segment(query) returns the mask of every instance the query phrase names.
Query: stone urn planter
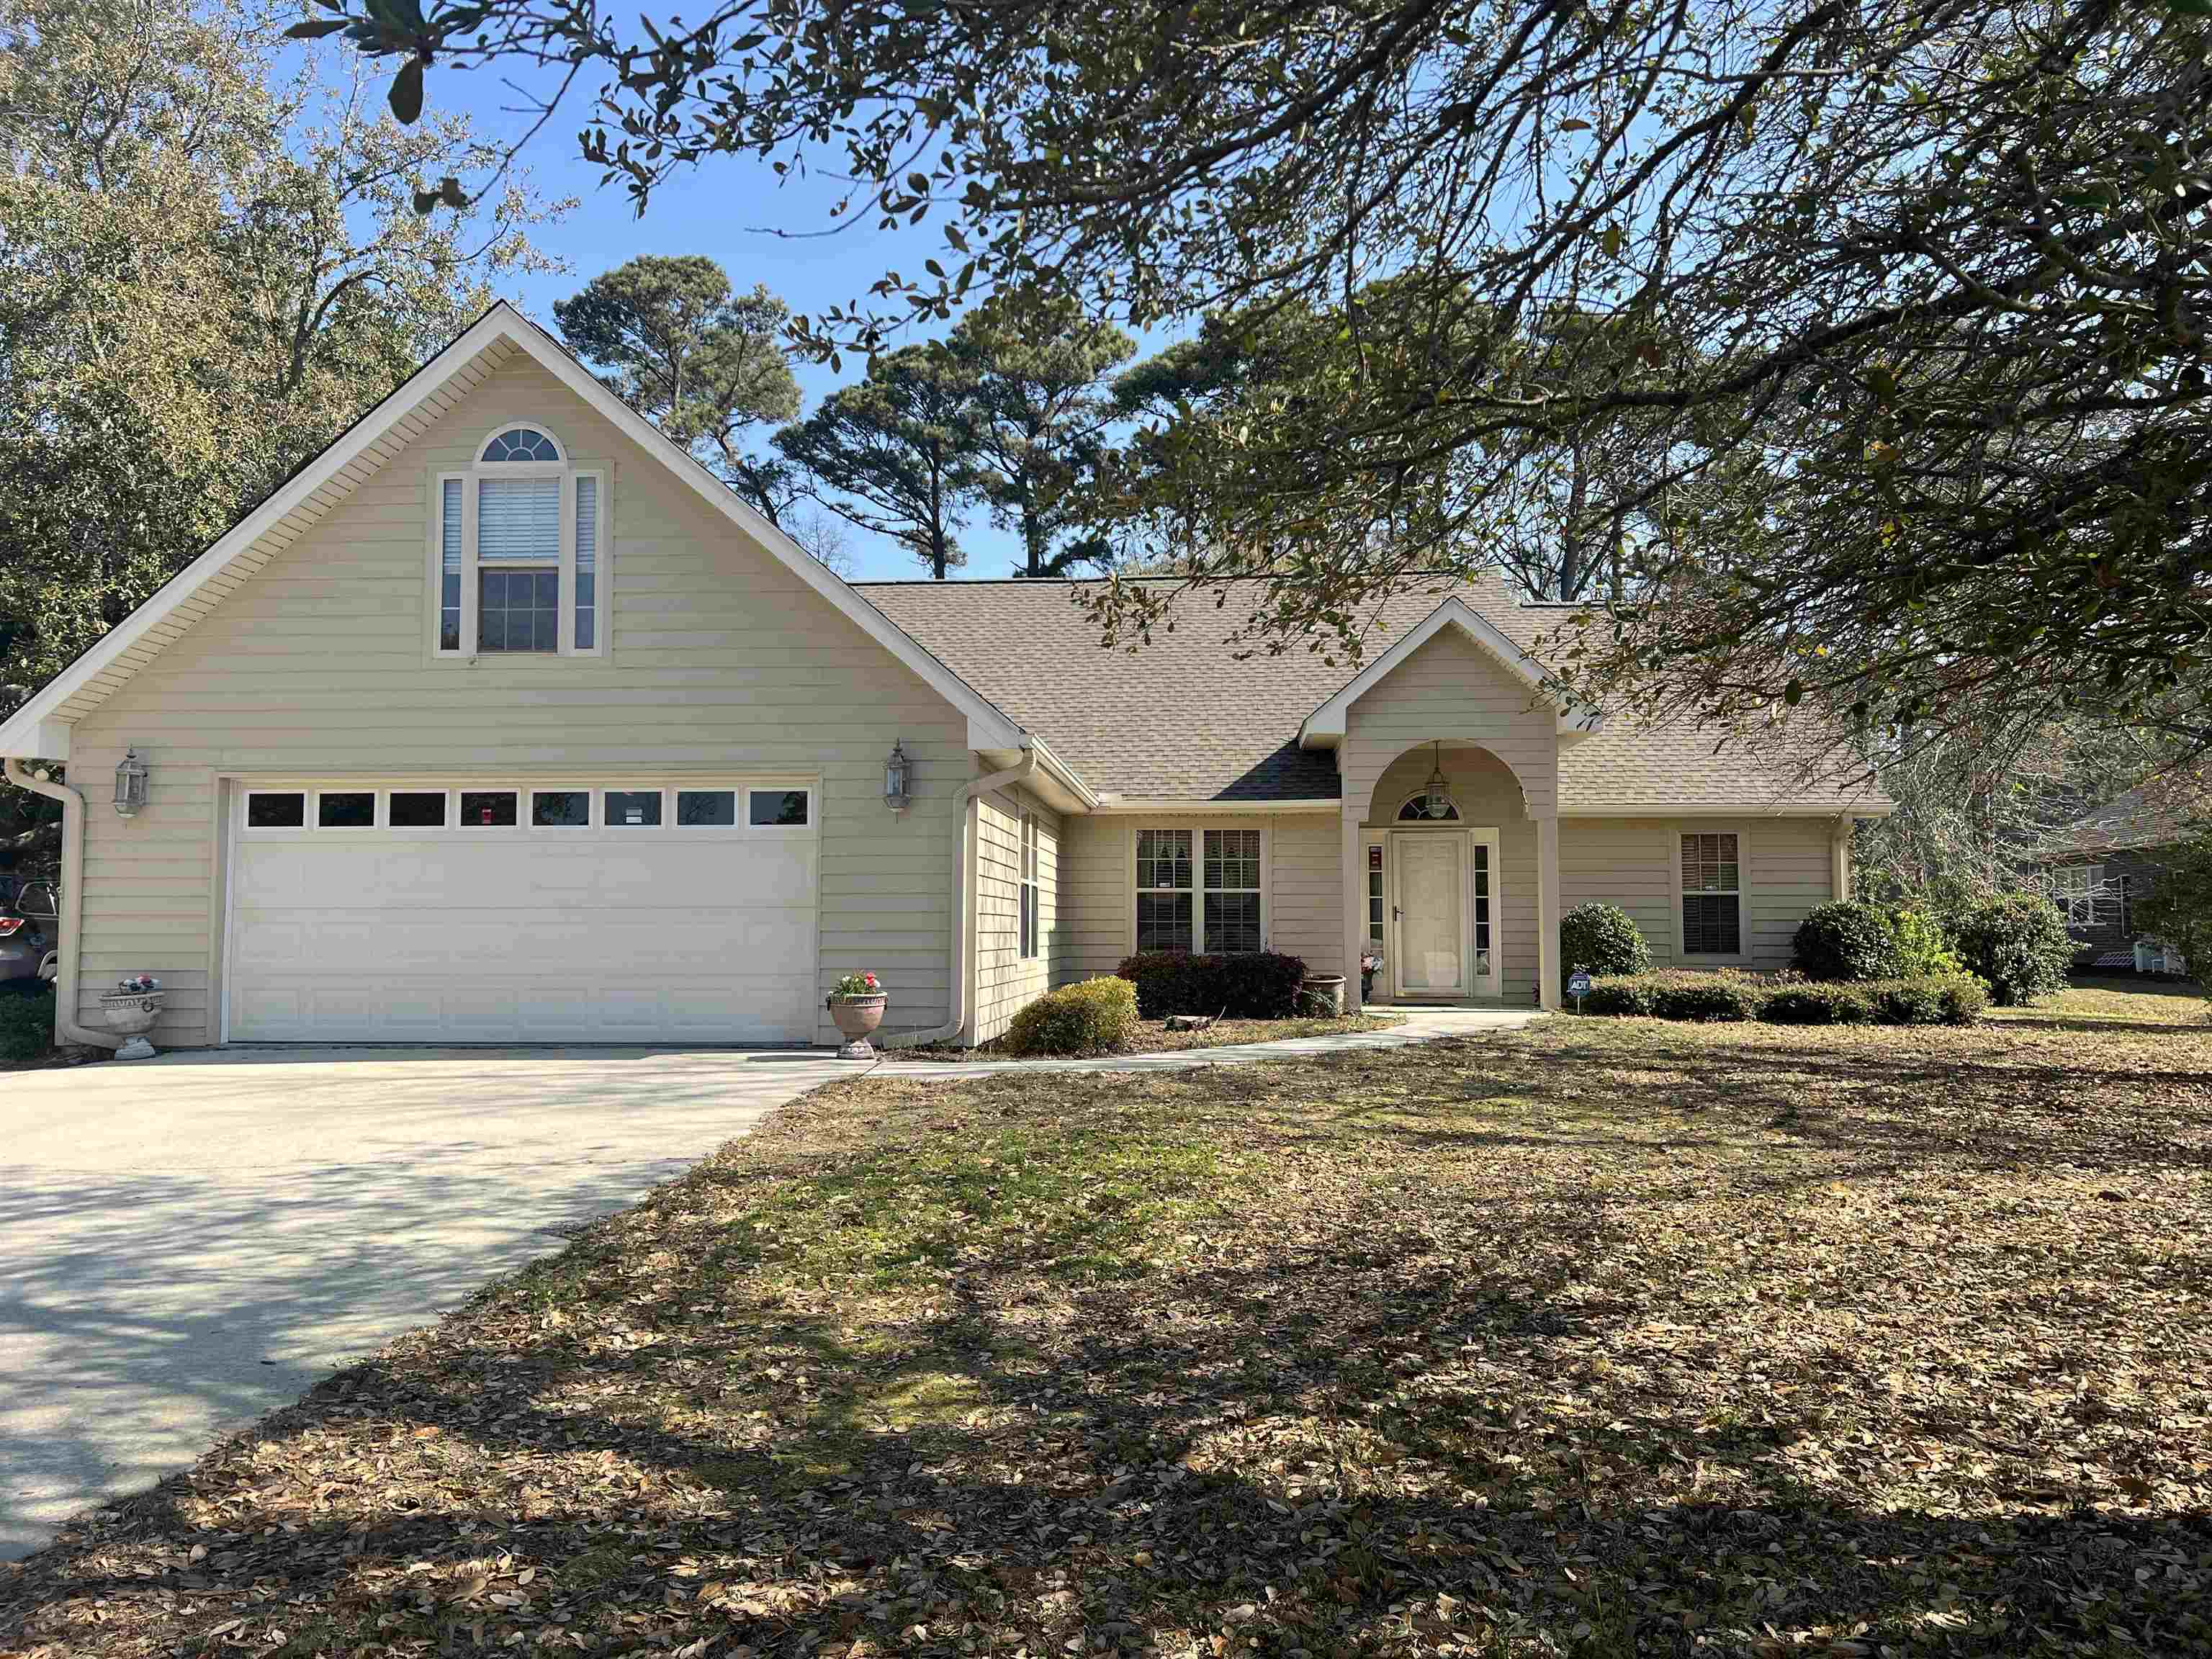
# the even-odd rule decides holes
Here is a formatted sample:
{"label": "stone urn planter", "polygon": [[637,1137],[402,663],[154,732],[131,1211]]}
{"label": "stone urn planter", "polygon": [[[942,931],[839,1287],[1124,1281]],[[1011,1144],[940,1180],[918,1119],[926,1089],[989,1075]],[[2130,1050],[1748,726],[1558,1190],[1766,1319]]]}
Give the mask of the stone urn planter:
{"label": "stone urn planter", "polygon": [[116,1060],[129,1060],[154,1057],[155,1051],[146,1035],[155,1023],[162,1009],[166,993],[160,989],[118,990],[103,995],[100,1000],[104,1020],[110,1029],[126,1039],[115,1053]]}
{"label": "stone urn planter", "polygon": [[1303,982],[1303,994],[1309,1008],[1323,1016],[1340,1017],[1345,1013],[1346,979],[1342,975],[1309,975]]}
{"label": "stone urn planter", "polygon": [[868,1040],[882,1022],[889,997],[872,974],[847,975],[824,1003],[845,1042],[837,1052],[840,1059],[873,1060],[877,1054]]}

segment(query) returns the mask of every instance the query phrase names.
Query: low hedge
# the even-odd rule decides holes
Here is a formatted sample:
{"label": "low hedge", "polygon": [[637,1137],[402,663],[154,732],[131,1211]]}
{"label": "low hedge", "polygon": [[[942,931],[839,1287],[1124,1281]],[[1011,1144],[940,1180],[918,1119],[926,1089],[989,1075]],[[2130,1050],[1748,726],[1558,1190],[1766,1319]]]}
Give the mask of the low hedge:
{"label": "low hedge", "polygon": [[1206,954],[1167,951],[1135,954],[1119,964],[1117,977],[1134,984],[1139,1012],[1145,1018],[1161,1018],[1177,1014],[1221,1015],[1235,1018],[1283,1018],[1297,1015],[1307,968],[1301,957],[1274,952]]}
{"label": "low hedge", "polygon": [[1781,1024],[1972,1024],[1990,1004],[1989,988],[1971,975],[1937,975],[1847,982],[1804,981],[1793,977],[1765,979],[1727,971],[1666,970],[1599,979],[1583,1002],[1585,1013],[1698,1021],[1756,1021]]}
{"label": "low hedge", "polygon": [[50,986],[42,985],[34,990],[0,994],[0,1061],[27,1062],[43,1059],[52,1048],[56,1009],[55,996]]}
{"label": "low hedge", "polygon": [[1085,1055],[1118,1053],[1127,1048],[1136,1034],[1139,1016],[1136,988],[1122,978],[1101,976],[1056,989],[1030,1003],[1015,1014],[1000,1043],[1006,1053],[1019,1055]]}

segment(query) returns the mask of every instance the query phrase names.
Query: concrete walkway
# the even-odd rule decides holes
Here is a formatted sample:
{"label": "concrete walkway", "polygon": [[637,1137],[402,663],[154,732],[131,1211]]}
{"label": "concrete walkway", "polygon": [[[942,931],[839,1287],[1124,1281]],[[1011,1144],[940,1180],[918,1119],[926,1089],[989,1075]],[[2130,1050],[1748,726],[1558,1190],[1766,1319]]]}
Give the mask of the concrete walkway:
{"label": "concrete walkway", "polygon": [[1370,1012],[1402,1016],[1400,1024],[1385,1030],[1318,1036],[1256,1043],[1090,1059],[982,1061],[890,1061],[890,1073],[902,1079],[932,1078],[954,1079],[1024,1070],[1089,1072],[1170,1071],[1288,1059],[1327,1053],[1401,1048],[1442,1038],[1521,1029],[1546,1016],[1537,1010],[1403,1006],[1373,1009]]}
{"label": "concrete walkway", "polygon": [[872,1074],[951,1080],[1030,1067],[1080,1071],[1178,1070],[1407,1044],[1528,1024],[1533,1012],[1422,1008],[1392,1030],[1093,1060],[854,1065],[818,1051],[237,1049],[8,1075],[0,1084],[0,1138],[9,1170],[0,1190],[0,1560],[36,1549],[71,1514],[188,1465],[222,1435],[297,1398],[325,1375],[459,1304],[490,1279],[554,1249],[580,1224],[621,1207],[750,1128],[771,1109],[824,1083]]}

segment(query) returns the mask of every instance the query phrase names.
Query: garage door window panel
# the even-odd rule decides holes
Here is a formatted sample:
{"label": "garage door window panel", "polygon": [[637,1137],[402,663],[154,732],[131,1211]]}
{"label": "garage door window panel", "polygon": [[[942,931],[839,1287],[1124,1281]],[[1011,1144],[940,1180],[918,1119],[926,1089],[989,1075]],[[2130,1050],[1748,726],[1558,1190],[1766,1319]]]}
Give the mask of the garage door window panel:
{"label": "garage door window panel", "polygon": [[463,829],[512,828],[517,824],[517,794],[515,791],[461,791],[459,797],[459,825]]}
{"label": "garage door window panel", "polygon": [[654,790],[608,790],[603,796],[603,823],[611,830],[659,828],[663,822],[663,791]]}
{"label": "garage door window panel", "polygon": [[246,798],[246,827],[250,830],[298,830],[307,826],[307,796],[303,791],[270,792],[250,791]]}
{"label": "garage door window panel", "polygon": [[587,828],[590,824],[591,791],[581,789],[536,790],[532,793],[531,824],[537,829]]}
{"label": "garage door window panel", "polygon": [[729,828],[736,824],[736,792],[730,790],[679,790],[677,795],[677,824],[678,828]]}
{"label": "garage door window panel", "polygon": [[438,791],[392,791],[388,798],[386,823],[391,829],[442,829],[447,823],[448,792]]}
{"label": "garage door window panel", "polygon": [[376,793],[373,791],[324,791],[318,793],[316,823],[319,829],[370,829],[375,826]]}
{"label": "garage door window panel", "polygon": [[811,820],[810,792],[805,789],[773,788],[748,790],[748,823],[754,828],[797,828],[807,826]]}

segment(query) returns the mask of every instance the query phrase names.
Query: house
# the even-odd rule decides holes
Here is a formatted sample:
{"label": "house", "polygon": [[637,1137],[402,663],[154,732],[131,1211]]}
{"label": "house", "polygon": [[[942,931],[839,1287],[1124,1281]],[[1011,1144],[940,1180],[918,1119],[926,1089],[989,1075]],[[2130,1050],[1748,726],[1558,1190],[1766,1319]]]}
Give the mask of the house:
{"label": "house", "polygon": [[846,971],[874,970],[893,992],[888,1031],[985,1041],[1048,986],[1109,971],[1134,948],[1279,949],[1341,973],[1374,941],[1392,998],[1556,1000],[1558,915],[1585,898],[1623,904],[1667,963],[1781,966],[1804,912],[1848,890],[1850,825],[1888,803],[1839,787],[1803,791],[1741,746],[1716,750],[1712,733],[1554,705],[1528,649],[1550,617],[1487,586],[1401,594],[1371,618],[1376,647],[1357,665],[1303,651],[1244,659],[1222,639],[1237,611],[1187,595],[1181,625],[1139,651],[1106,650],[1062,583],[845,584],[613,397],[551,338],[506,305],[493,309],[0,726],[9,776],[63,796],[26,769],[32,757],[68,763],[64,1021],[92,1024],[101,988],[143,970],[168,988],[157,1042],[829,1042],[823,996]]}
{"label": "house", "polygon": [[2194,771],[2161,775],[2112,799],[2053,834],[2039,850],[2038,861],[2046,872],[2053,900],[2065,914],[2069,934],[2077,946],[2076,966],[2179,974],[2186,969],[2179,953],[2136,931],[2136,908],[2157,884],[2160,851],[2203,835],[2212,820],[2212,785]]}

